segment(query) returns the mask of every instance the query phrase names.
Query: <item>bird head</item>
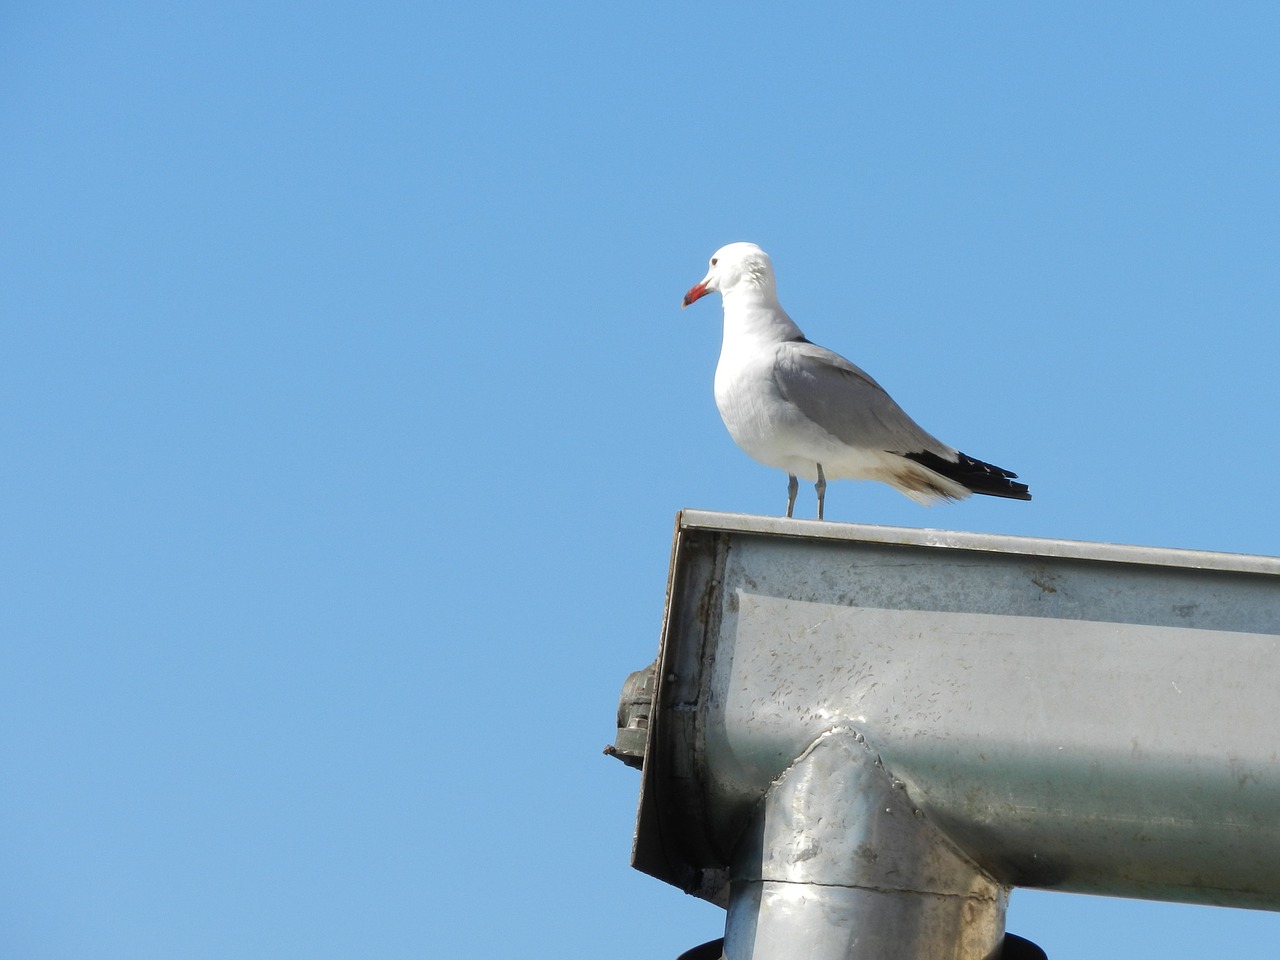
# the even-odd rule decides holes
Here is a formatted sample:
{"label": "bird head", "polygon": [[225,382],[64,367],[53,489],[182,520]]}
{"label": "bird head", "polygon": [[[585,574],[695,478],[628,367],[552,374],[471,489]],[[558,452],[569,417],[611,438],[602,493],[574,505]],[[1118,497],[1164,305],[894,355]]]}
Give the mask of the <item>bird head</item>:
{"label": "bird head", "polygon": [[769,256],[756,244],[748,242],[735,242],[722,247],[713,254],[709,262],[709,270],[706,276],[686,293],[681,306],[687,306],[711,292],[719,292],[724,296],[744,285],[761,288],[771,294],[775,291],[772,265]]}

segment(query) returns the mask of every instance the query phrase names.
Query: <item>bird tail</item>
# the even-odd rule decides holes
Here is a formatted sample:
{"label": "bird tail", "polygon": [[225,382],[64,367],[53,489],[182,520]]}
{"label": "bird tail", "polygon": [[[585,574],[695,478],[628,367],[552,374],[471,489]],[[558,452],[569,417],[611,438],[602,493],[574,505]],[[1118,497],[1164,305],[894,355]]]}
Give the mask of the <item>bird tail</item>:
{"label": "bird tail", "polygon": [[1016,482],[1017,474],[957,452],[958,460],[953,462],[931,452],[911,452],[903,456],[976,494],[1022,500],[1032,500],[1028,485]]}

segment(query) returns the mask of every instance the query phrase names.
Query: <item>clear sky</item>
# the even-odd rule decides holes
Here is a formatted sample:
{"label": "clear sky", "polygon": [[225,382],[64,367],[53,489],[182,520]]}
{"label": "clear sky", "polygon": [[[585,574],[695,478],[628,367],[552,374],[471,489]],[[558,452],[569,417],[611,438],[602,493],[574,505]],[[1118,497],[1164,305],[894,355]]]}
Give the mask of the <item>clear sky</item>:
{"label": "clear sky", "polygon": [[[810,337],[863,365],[933,434],[1026,478],[1037,498],[924,509],[888,489],[842,481],[828,490],[828,519],[1272,554],[1279,552],[1276,355],[1280,355],[1280,8],[1274,2],[1025,4],[373,3],[14,2],[0,11],[0,419],[4,448],[0,505],[0,957],[38,960],[179,958],[670,957],[723,931],[722,912],[628,868],[638,775],[605,757],[622,679],[656,654],[673,517],[680,507],[781,514],[786,478],[747,459],[724,433],[710,393],[720,334],[719,297],[678,309],[718,245],[752,239],[773,254],[783,303]],[[1278,915],[1016,891],[1008,926],[1066,960],[1265,956],[1280,942]]]}

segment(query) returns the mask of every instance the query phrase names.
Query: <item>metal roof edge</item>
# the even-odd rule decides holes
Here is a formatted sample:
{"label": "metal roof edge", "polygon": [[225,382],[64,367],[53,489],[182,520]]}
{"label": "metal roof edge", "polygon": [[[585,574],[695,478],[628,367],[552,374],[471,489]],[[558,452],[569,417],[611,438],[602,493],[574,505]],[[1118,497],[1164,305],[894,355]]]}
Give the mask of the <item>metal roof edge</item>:
{"label": "metal roof edge", "polygon": [[975,551],[1014,555],[1138,564],[1191,569],[1280,576],[1280,557],[1228,553],[1180,548],[1157,547],[934,529],[886,526],[728,513],[686,508],[678,512],[675,523],[678,530],[700,530],[842,542],[853,542]]}

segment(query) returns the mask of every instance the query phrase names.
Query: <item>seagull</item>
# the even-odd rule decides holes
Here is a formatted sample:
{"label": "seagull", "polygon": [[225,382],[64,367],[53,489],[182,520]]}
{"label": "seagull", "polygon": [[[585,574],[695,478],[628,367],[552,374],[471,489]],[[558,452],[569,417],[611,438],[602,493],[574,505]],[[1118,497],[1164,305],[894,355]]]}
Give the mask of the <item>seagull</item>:
{"label": "seagull", "polygon": [[865,479],[882,481],[922,505],[961,500],[975,494],[1030,501],[1030,490],[1011,472],[962,453],[936,439],[912,420],[874,379],[845,358],[808,340],[779,303],[771,259],[758,245],[736,241],[721,248],[710,258],[708,274],[682,298],[685,308],[711,292],[721,293],[724,317],[722,346],[714,381],[714,395],[724,423],[737,445],[757,462],[788,473],[787,517],[792,517],[800,476],[815,484],[818,520],[823,519],[826,484],[829,479]]}

